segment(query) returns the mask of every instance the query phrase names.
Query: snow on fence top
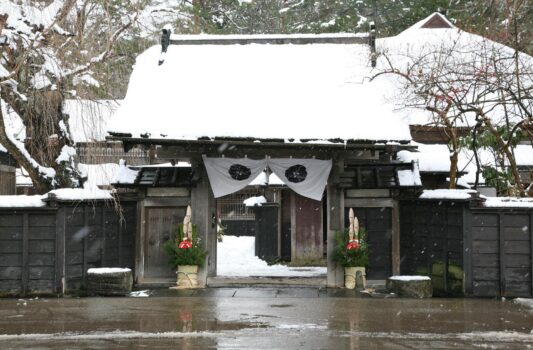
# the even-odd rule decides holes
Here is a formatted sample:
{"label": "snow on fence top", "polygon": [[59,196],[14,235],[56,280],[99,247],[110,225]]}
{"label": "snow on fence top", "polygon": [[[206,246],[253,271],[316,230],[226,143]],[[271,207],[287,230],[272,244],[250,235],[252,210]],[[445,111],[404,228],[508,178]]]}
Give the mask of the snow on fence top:
{"label": "snow on fence top", "polygon": [[[478,192],[474,190],[450,189],[439,189],[435,190],[424,190],[419,198],[422,199],[451,200],[467,200],[477,198]],[[502,197],[493,197],[479,196],[482,202],[482,207],[493,208],[533,208],[533,198],[524,198]]]}
{"label": "snow on fence top", "polygon": [[484,204],[483,202],[484,207],[505,208],[509,207],[510,208],[533,208],[533,198],[523,198],[501,197],[486,197]]}
{"label": "snow on fence top", "polygon": [[47,196],[37,195],[28,196],[24,195],[6,195],[4,196],[0,196],[0,208],[22,208],[39,207],[43,207],[47,204],[42,200]]}
{"label": "snow on fence top", "polygon": [[161,46],[153,46],[138,56],[129,84],[127,95],[108,126],[108,132],[131,134],[136,137],[166,138],[184,140],[195,140],[199,138],[229,137],[263,139],[280,139],[290,142],[309,140],[326,143],[330,140],[401,141],[411,140],[408,124],[398,116],[385,96],[390,87],[385,78],[371,83],[370,47],[365,44],[314,43],[303,45],[280,44],[252,44],[242,45],[216,45],[200,44],[170,45],[164,57],[164,64],[158,65],[161,55]]}
{"label": "snow on fence top", "polygon": [[465,200],[472,199],[478,192],[474,190],[450,189],[437,189],[435,190],[424,190],[422,194],[420,195],[419,199],[444,199],[461,200]]}
{"label": "snow on fence top", "polygon": [[48,194],[42,195],[34,195],[30,196],[22,195],[0,195],[0,208],[33,208],[44,207],[47,205],[46,201],[52,199],[63,201],[104,200],[109,200],[113,198],[110,192],[111,191],[101,190],[96,187],[91,188],[68,188],[52,190]]}
{"label": "snow on fence top", "polygon": [[423,281],[430,280],[431,278],[427,276],[409,275],[396,275],[398,276],[393,276],[389,277],[390,280],[405,281]]}
{"label": "snow on fence top", "polygon": [[109,200],[113,198],[110,192],[106,190],[102,190],[95,186],[94,187],[80,188],[65,188],[53,190],[48,193],[49,198],[53,198],[58,200],[69,201],[96,200]]}
{"label": "snow on fence top", "polygon": [[124,273],[131,272],[131,269],[129,268],[108,267],[107,267],[102,267],[104,268],[89,268],[87,271],[88,274],[105,274]]}

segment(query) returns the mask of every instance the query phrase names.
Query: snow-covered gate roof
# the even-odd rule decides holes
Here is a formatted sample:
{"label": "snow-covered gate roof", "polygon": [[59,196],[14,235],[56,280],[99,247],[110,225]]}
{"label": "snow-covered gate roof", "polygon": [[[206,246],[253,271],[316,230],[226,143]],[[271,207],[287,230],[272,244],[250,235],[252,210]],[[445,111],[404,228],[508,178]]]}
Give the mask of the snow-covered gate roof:
{"label": "snow-covered gate roof", "polygon": [[232,36],[171,36],[171,44],[162,57],[161,46],[151,47],[138,57],[130,81],[126,98],[107,128],[111,133],[156,139],[190,140],[224,138],[237,138],[251,140],[281,140],[292,143],[305,141],[323,144],[353,140],[360,141],[383,142],[390,141],[407,142],[411,139],[408,124],[396,115],[394,109],[383,96],[390,87],[385,80],[369,82],[371,74],[371,55],[366,36],[347,34],[322,35]]}

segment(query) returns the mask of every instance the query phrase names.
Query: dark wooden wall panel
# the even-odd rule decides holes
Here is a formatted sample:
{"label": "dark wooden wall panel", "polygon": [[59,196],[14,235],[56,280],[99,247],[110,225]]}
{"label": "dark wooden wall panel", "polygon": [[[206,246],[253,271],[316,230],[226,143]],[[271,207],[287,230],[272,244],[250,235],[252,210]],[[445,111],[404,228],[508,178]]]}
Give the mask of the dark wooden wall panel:
{"label": "dark wooden wall panel", "polygon": [[0,295],[5,294],[14,294],[22,292],[22,257],[23,215],[16,213],[0,212]]}
{"label": "dark wooden wall panel", "polygon": [[476,296],[505,296],[509,297],[532,296],[532,254],[531,241],[532,233],[531,229],[532,213],[527,211],[515,212],[508,209],[496,209],[490,211],[472,210],[472,259],[472,294]]}
{"label": "dark wooden wall panel", "polygon": [[65,262],[66,260],[65,274],[66,290],[74,290],[82,288],[83,284],[85,261],[84,242],[89,230],[85,225],[84,210],[83,206],[77,206],[75,207],[64,207],[60,209],[65,212]]}
{"label": "dark wooden wall panel", "polygon": [[[401,274],[414,275],[427,275],[432,277],[436,294],[458,294],[462,292],[462,280],[456,279],[457,275],[462,275],[461,270],[463,269],[464,261],[463,205],[454,202],[442,201],[400,201],[400,270]],[[454,270],[453,274],[454,278],[447,272],[450,268]]]}
{"label": "dark wooden wall panel", "polygon": [[36,294],[43,293],[50,293],[54,290],[55,268],[55,241],[56,237],[55,226],[55,211],[30,209],[18,209],[14,211],[0,211],[0,294],[18,294],[22,295],[30,293]]}
{"label": "dark wooden wall panel", "polygon": [[[369,258],[369,264],[366,270],[367,279],[385,279],[392,275],[392,208],[388,207],[376,208],[368,208],[354,207],[353,209],[356,217],[358,218],[360,227],[365,229],[367,233],[367,239],[370,253]],[[345,228],[349,225],[349,208],[345,208],[344,219],[345,217]]]}
{"label": "dark wooden wall panel", "polygon": [[122,202],[122,213],[117,212],[115,208],[101,204],[97,206],[90,205],[64,208],[67,220],[65,236],[66,246],[65,252],[66,260],[66,276],[67,290],[77,290],[84,287],[87,269],[95,267],[125,267],[134,268],[135,246],[135,241],[137,225],[137,212],[136,203]]}
{"label": "dark wooden wall panel", "polygon": [[[136,230],[136,203],[122,203],[124,220],[120,221],[118,213],[111,207],[99,202],[73,204],[59,203],[57,208],[34,208],[11,210],[0,210],[0,295],[57,294],[63,293],[62,276],[66,279],[66,290],[76,290],[83,287],[87,267],[134,267],[135,242]],[[109,235],[110,244],[106,245],[106,239]],[[108,221],[104,220],[107,215]]]}
{"label": "dark wooden wall panel", "polygon": [[473,271],[472,275],[472,291],[475,296],[490,296],[499,295],[500,283],[499,254],[499,218],[497,214],[489,213],[473,213],[471,223],[472,243],[471,262]]}

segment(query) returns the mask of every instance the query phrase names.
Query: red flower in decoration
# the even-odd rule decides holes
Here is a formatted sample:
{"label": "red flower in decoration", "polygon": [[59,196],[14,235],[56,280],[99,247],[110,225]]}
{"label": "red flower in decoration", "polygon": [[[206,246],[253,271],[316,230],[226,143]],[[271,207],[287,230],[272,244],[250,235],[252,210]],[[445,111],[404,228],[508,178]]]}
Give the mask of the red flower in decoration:
{"label": "red flower in decoration", "polygon": [[349,242],[346,247],[347,250],[354,250],[359,249],[360,246],[358,240],[353,240]]}
{"label": "red flower in decoration", "polygon": [[183,249],[187,249],[192,248],[192,243],[186,239],[185,239],[179,243],[178,248]]}

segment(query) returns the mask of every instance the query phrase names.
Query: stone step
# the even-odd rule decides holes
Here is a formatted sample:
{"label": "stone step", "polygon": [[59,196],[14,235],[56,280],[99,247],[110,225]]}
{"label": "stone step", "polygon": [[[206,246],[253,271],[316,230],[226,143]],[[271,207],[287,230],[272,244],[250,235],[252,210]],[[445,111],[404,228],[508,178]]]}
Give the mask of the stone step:
{"label": "stone step", "polygon": [[228,277],[218,276],[216,277],[211,277],[207,279],[207,283],[208,287],[235,287],[258,286],[297,286],[320,287],[326,287],[326,278],[316,277],[258,277]]}

